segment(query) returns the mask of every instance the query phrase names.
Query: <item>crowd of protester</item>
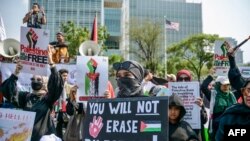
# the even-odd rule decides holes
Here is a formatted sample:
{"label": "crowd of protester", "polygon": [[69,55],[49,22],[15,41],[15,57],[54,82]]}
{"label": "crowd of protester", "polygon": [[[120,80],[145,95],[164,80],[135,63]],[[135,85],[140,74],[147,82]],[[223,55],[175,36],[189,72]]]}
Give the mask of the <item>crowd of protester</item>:
{"label": "crowd of protester", "polygon": [[[28,111],[36,112],[35,121],[31,139],[33,141],[42,140],[43,136],[54,134],[62,140],[69,141],[82,140],[82,136],[77,136],[77,138],[71,138],[71,134],[80,135],[84,132],[83,127],[83,120],[86,115],[84,104],[77,102],[76,97],[77,89],[83,86],[70,85],[67,81],[69,73],[67,69],[60,69],[58,72],[56,68],[57,63],[65,63],[69,62],[68,46],[64,39],[64,34],[61,32],[56,33],[57,41],[51,42],[48,48],[48,63],[50,67],[51,74],[48,80],[43,76],[35,75],[31,78],[31,82],[32,92],[17,91],[17,85],[18,77],[23,67],[21,63],[17,61],[15,70],[0,86],[0,92],[4,97],[1,101],[1,108],[16,108]],[[183,120],[186,112],[182,99],[176,94],[169,95],[169,104],[168,108],[169,134],[169,141],[222,141],[224,136],[224,129],[225,125],[250,125],[250,80],[243,78],[236,64],[232,49],[229,45],[228,56],[230,64],[230,68],[227,76],[219,76],[215,77],[214,72],[208,75],[200,85],[200,96],[196,97],[195,104],[200,107],[200,129],[193,129],[189,123]],[[175,74],[169,74],[164,78],[160,78],[156,76],[148,69],[138,62],[130,60],[114,63],[113,68],[116,72],[116,76],[117,87],[115,91],[110,82],[101,85],[107,85],[107,90],[102,94],[109,99],[117,98],[140,97],[151,97],[156,96],[161,89],[168,88],[168,83],[173,82],[178,82],[187,83],[192,81],[192,75],[190,71],[186,69],[182,69]],[[24,16],[23,23],[27,22],[27,27],[40,28],[46,23],[45,12],[39,12],[40,6],[35,2],[31,11]],[[209,104],[206,107],[210,109],[210,114],[205,109],[205,98]],[[203,129],[206,122],[209,122],[209,131]],[[73,117],[79,119],[75,124]],[[204,135],[209,133],[209,139]]]}

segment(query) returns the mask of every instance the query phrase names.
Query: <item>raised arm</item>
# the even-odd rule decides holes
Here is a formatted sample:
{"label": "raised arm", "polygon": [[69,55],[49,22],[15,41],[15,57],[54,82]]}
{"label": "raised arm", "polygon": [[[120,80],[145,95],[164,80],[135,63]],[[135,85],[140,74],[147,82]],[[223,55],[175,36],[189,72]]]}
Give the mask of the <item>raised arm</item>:
{"label": "raised arm", "polygon": [[233,48],[228,45],[229,47],[228,51],[228,55],[230,67],[228,72],[228,76],[230,83],[232,87],[233,88],[238,91],[236,92],[238,93],[234,93],[237,100],[241,95],[240,96],[241,92],[241,89],[243,86],[245,82],[244,78],[243,78],[239,69],[236,64],[234,55],[233,51],[234,52]]}
{"label": "raised arm", "polygon": [[48,102],[48,104],[52,106],[57,99],[59,99],[60,96],[63,90],[64,83],[62,78],[61,76],[56,69],[56,68],[52,59],[52,53],[50,47],[48,47],[48,62],[50,66],[51,74],[49,78],[48,84],[47,88],[48,86],[48,93],[46,97],[46,98]]}
{"label": "raised arm", "polygon": [[23,19],[23,23],[26,23],[32,15],[33,12],[32,8],[25,16]]}
{"label": "raised arm", "polygon": [[21,68],[22,70],[22,66],[20,62],[18,61],[16,65],[16,68],[13,74],[0,85],[0,92],[4,94],[3,95],[7,100],[10,103],[15,104],[13,105],[17,106],[17,101],[16,97],[17,93],[17,87],[18,73],[19,75]]}
{"label": "raised arm", "polygon": [[213,77],[210,75],[208,75],[206,79],[202,82],[201,86],[201,90],[209,101],[210,101],[211,97],[211,90],[208,88],[209,84],[213,81]]}

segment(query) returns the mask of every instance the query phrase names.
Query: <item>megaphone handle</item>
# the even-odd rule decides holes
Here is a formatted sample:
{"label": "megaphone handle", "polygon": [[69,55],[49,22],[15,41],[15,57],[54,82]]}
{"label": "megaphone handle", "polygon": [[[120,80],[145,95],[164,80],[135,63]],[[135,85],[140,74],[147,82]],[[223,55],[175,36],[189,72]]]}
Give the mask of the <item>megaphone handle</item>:
{"label": "megaphone handle", "polygon": [[13,57],[12,61],[13,63],[17,63],[19,61],[19,57],[18,56],[14,56],[16,57]]}

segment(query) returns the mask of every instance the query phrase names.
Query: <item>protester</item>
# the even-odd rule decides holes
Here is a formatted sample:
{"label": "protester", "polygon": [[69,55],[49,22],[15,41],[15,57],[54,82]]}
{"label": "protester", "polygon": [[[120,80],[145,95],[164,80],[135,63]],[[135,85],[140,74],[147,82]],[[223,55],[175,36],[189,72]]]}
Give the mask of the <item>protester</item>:
{"label": "protester", "polygon": [[153,80],[153,75],[149,70],[145,69],[144,68],[145,73],[144,74],[144,78],[142,82],[143,91],[144,95],[147,95],[148,97],[150,89],[154,86],[155,86],[157,85],[152,82]]}
{"label": "protester", "polygon": [[183,103],[180,97],[175,94],[174,94],[169,97],[169,108],[168,112],[169,126],[169,141],[199,141],[198,137],[194,131],[191,127],[187,122],[183,120],[183,118],[186,113],[186,111],[183,105]]}
{"label": "protester", "polygon": [[59,98],[61,93],[62,93],[63,87],[63,81],[60,75],[57,71],[53,61],[52,60],[52,54],[49,48],[48,57],[48,61],[50,65],[51,75],[50,75],[47,87],[48,87],[48,91],[46,91],[43,87],[44,81],[41,76],[37,75],[35,75],[31,78],[31,82],[32,92],[25,92],[21,91],[17,92],[17,85],[18,75],[22,69],[22,66],[20,62],[17,63],[16,66],[15,72],[7,79],[6,79],[0,87],[0,92],[2,92],[4,96],[11,104],[15,105],[16,108],[20,108],[27,111],[31,111],[36,112],[36,115],[34,123],[31,141],[38,141],[43,135],[47,135],[54,134],[55,132],[55,128],[50,116],[50,113],[52,109],[54,102]]}
{"label": "protester", "polygon": [[118,89],[118,93],[117,97],[119,98],[134,97],[140,97],[144,95],[143,92],[142,86],[141,85],[144,78],[144,69],[138,62],[134,61],[126,61],[122,62],[116,63],[113,64],[113,68],[117,71],[116,74],[117,85],[119,90]]}
{"label": "protester", "polygon": [[[194,130],[197,134],[199,138],[199,140],[204,141],[205,141],[204,125],[207,121],[208,119],[207,112],[206,112],[203,100],[203,96],[201,92],[200,94],[200,98],[199,96],[195,101],[195,105],[196,104],[201,108],[200,113],[200,119],[201,125],[201,129],[194,129]],[[178,71],[176,76],[177,78],[177,82],[191,82],[192,80],[192,76],[190,72],[191,71],[185,70],[187,69],[183,69],[179,71]]]}
{"label": "protester", "polygon": [[217,131],[220,120],[220,117],[225,110],[229,107],[237,102],[235,97],[233,93],[230,90],[230,83],[227,77],[223,76],[218,76],[215,82],[214,90],[211,91],[210,108],[211,119],[209,124],[210,124],[209,128],[209,132],[211,137],[211,140],[214,140],[216,132]]}
{"label": "protester", "polygon": [[226,125],[229,126],[238,126],[238,128],[240,128],[239,126],[244,126],[244,127],[248,126],[249,128],[250,124],[249,116],[250,114],[250,80],[248,79],[242,87],[241,92],[243,98],[243,102],[242,103],[238,103],[228,108],[222,115],[220,119],[219,127],[216,133],[216,137],[215,140],[218,141],[223,141],[225,140],[224,137],[225,134],[229,134],[224,132],[225,131],[224,129]]}
{"label": "protester", "polygon": [[56,35],[57,39],[58,40],[50,43],[50,44],[53,51],[53,61],[56,63],[67,63],[69,62],[69,58],[68,45],[65,41],[65,38],[63,33],[62,32],[58,32]]}
{"label": "protester", "polygon": [[70,92],[70,89],[72,89],[73,85],[72,85],[67,82],[68,78],[68,70],[64,69],[60,69],[59,72],[59,73],[63,79],[64,84],[64,88],[62,93],[60,97],[57,101],[54,106],[55,107],[54,109],[56,113],[57,117],[57,124],[56,126],[57,136],[61,138],[63,137],[63,129],[66,129],[68,121],[68,116],[66,112],[66,100],[69,96]]}
{"label": "protester", "polygon": [[[234,57],[235,52],[233,48],[232,48],[228,42],[225,42],[227,47],[228,47],[228,54],[227,54],[228,56],[230,67],[228,72],[228,76],[230,83],[232,87],[232,88],[236,90],[234,93],[236,98],[239,103],[243,102],[242,101],[241,88],[243,88],[243,86],[246,82],[245,83],[245,78],[243,78],[238,67],[237,66],[235,60],[235,55]],[[250,39],[250,36],[249,37]]]}
{"label": "protester", "polygon": [[66,130],[64,135],[63,136],[63,140],[66,141],[80,141],[82,140],[83,130],[83,121],[85,116],[84,107],[83,103],[77,103],[76,101],[76,97],[77,87],[73,87],[70,91],[70,95],[68,99],[67,100],[68,102],[66,108],[67,114],[71,116]]}
{"label": "protester", "polygon": [[26,23],[27,21],[27,27],[37,28],[41,29],[42,28],[42,24],[46,24],[46,20],[45,13],[43,9],[40,9],[40,7],[38,3],[33,3],[32,9],[27,13],[23,19],[23,23]]}
{"label": "protester", "polygon": [[173,74],[167,74],[167,81],[170,82],[176,82],[176,76]]}

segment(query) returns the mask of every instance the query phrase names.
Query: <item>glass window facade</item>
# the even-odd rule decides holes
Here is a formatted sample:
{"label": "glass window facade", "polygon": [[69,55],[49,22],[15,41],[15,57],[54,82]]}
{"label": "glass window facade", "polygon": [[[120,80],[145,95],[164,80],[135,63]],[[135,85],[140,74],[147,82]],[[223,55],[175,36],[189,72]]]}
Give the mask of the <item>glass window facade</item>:
{"label": "glass window facade", "polygon": [[[193,34],[202,33],[202,7],[201,3],[187,3],[183,0],[174,1],[172,0],[130,0],[130,8],[129,12],[130,19],[135,19],[139,20],[143,24],[144,19],[149,19],[153,21],[157,21],[161,23],[162,23],[163,32],[162,33],[166,40],[166,46],[168,46],[183,39],[188,37]],[[171,29],[167,29],[166,32],[164,31],[165,23],[165,19],[169,19],[168,20],[173,22],[177,22],[180,24],[179,31],[176,31]],[[163,49],[165,48],[165,44],[164,40],[161,44],[161,45]],[[130,59],[136,59],[131,54]],[[132,26],[134,25],[129,25]]]}
{"label": "glass window facade", "polygon": [[31,0],[30,3],[30,7],[31,7],[33,3],[37,2],[38,3],[42,6],[44,7],[47,19],[47,24],[42,28],[49,29],[50,31],[50,40],[52,41],[56,39],[55,34],[60,30],[60,26],[62,22],[66,22],[70,20],[75,22],[77,26],[87,27],[91,31],[94,18],[97,13],[98,21],[98,25],[103,25],[103,10],[104,0]]}

